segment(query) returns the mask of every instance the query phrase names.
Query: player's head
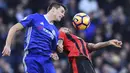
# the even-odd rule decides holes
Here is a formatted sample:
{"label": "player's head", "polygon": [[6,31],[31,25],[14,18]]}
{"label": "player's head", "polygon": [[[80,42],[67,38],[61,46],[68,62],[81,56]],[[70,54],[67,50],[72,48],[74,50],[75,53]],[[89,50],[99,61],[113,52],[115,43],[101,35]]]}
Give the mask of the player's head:
{"label": "player's head", "polygon": [[59,21],[64,17],[66,10],[67,10],[65,6],[59,3],[54,3],[50,4],[50,5],[47,10],[49,12],[50,10],[55,19],[55,21]]}
{"label": "player's head", "polygon": [[62,27],[59,29],[59,33],[60,31],[63,32],[68,33],[72,33],[72,31],[68,28],[66,27]]}

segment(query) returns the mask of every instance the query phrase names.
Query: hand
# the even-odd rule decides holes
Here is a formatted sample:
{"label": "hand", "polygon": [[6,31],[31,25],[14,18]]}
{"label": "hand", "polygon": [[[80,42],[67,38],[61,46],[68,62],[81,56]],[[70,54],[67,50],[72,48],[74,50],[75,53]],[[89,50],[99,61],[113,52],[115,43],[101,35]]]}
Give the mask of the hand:
{"label": "hand", "polygon": [[63,45],[58,45],[57,48],[58,52],[61,53],[63,52]]}
{"label": "hand", "polygon": [[111,40],[109,41],[108,41],[110,45],[114,45],[113,46],[121,48],[122,42],[122,41],[115,40]]}
{"label": "hand", "polygon": [[57,54],[58,53],[53,53],[50,55],[53,60],[59,60],[59,58]]}
{"label": "hand", "polygon": [[2,52],[2,56],[10,56],[11,50],[9,46],[5,46]]}

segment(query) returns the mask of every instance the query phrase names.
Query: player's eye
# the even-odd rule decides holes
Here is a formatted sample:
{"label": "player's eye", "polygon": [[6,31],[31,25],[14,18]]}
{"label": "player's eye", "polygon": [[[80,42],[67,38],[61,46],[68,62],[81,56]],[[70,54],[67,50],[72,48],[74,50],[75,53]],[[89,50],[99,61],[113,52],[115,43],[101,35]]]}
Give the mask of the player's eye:
{"label": "player's eye", "polygon": [[64,13],[64,10],[61,10],[61,13]]}

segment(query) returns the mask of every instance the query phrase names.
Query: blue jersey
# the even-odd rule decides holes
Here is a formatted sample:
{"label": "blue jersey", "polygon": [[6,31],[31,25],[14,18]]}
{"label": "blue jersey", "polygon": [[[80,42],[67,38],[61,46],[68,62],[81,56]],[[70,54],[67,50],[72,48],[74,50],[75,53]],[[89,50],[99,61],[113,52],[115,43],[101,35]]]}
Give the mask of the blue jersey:
{"label": "blue jersey", "polygon": [[58,39],[58,30],[55,26],[55,25],[49,23],[45,17],[45,16],[41,14],[36,13],[34,14],[29,15],[19,22],[24,26],[22,27],[26,28],[25,41],[25,42],[24,46],[25,50],[35,50],[35,52],[40,53],[47,54],[48,56],[51,52],[56,50],[56,47]]}

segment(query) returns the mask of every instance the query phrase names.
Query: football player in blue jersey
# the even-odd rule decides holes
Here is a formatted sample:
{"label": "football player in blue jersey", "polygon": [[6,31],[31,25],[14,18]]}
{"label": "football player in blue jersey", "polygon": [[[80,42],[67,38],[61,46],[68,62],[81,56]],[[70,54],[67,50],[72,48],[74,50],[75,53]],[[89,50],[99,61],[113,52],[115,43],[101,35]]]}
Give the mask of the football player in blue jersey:
{"label": "football player in blue jersey", "polygon": [[[42,14],[34,13],[36,14],[31,14],[26,17],[18,23],[11,27],[10,29],[7,37],[5,46],[2,52],[3,56],[10,56],[11,50],[10,48],[11,44],[12,41],[14,37],[16,32],[24,28],[26,28],[25,40],[24,49],[24,55],[23,60],[25,71],[27,73],[56,73],[53,65],[51,56],[53,57],[52,53],[56,51],[56,47],[58,39],[58,31],[55,25],[54,26],[54,21],[60,21],[64,16],[66,11],[66,7],[63,5],[59,3],[53,3],[48,7],[48,11],[47,14]],[[56,55],[55,52],[54,55]],[[59,58],[54,58],[57,59]]]}

